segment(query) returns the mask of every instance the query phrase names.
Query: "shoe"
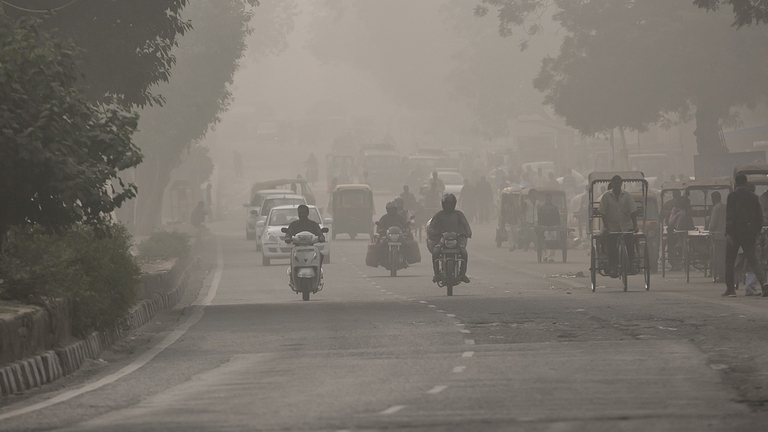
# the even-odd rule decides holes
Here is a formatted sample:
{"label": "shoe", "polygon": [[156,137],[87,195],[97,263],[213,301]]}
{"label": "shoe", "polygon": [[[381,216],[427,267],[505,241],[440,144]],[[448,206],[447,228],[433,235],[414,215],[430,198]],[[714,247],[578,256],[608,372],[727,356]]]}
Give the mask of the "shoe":
{"label": "shoe", "polygon": [[435,275],[432,280],[433,283],[437,283],[441,281],[441,278],[439,276]]}
{"label": "shoe", "polygon": [[735,290],[731,289],[728,289],[720,296],[725,297],[736,297],[736,295]]}
{"label": "shoe", "polygon": [[768,283],[767,283],[762,286],[762,297],[768,297]]}
{"label": "shoe", "polygon": [[465,275],[464,275],[459,279],[463,282],[466,283],[470,283],[470,279]]}

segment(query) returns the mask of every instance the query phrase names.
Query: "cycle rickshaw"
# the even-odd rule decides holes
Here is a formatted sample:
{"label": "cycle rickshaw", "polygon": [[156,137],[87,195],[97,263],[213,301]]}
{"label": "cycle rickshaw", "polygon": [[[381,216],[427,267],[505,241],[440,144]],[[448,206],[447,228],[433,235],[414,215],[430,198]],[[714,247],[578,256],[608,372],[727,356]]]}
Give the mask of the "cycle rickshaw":
{"label": "cycle rickshaw", "polygon": [[684,189],[683,183],[679,182],[668,182],[663,182],[660,196],[661,200],[660,234],[661,238],[661,259],[662,277],[666,277],[666,266],[669,255],[668,246],[670,243],[670,234],[667,233],[667,227],[671,213],[677,204],[677,199],[682,196]]}
{"label": "cycle rickshaw", "polygon": [[[768,164],[752,164],[737,166],[734,170],[734,177],[739,174],[743,174],[747,175],[749,183],[755,185],[755,193],[760,197],[768,191]],[[765,267],[768,263],[768,212],[765,211],[766,204],[764,204],[765,197],[760,199],[764,213],[763,226],[760,238],[758,242],[760,255],[758,257]]]}
{"label": "cycle rickshaw", "polygon": [[[646,237],[646,210],[648,206],[648,183],[645,179],[643,173],[638,171],[626,172],[594,172],[589,175],[589,199],[590,203],[589,212],[588,230],[591,238],[591,268],[591,290],[595,293],[597,275],[610,276],[607,241],[617,241],[618,259],[618,274],[625,292],[628,287],[628,276],[642,273],[644,277],[644,285],[647,292],[650,288],[650,281],[651,265],[649,261],[648,243]],[[595,189],[597,185],[609,184],[615,174],[622,177],[624,185],[635,186],[637,190],[642,196],[642,207],[637,207],[638,233],[631,231],[626,232],[608,233],[603,229],[602,216],[599,212],[600,197],[595,197]],[[635,247],[635,263],[629,263],[628,247]],[[634,245],[626,245],[625,235],[632,235]],[[605,193],[612,193],[610,189]]]}
{"label": "cycle rickshaw", "polygon": [[714,179],[712,180],[693,180],[684,183],[684,197],[688,198],[690,202],[688,216],[692,218],[695,229],[683,231],[683,264],[686,274],[686,282],[690,282],[690,273],[691,267],[703,271],[705,277],[715,277],[713,273],[713,239],[708,229],[710,216],[714,205],[711,201],[711,194],[716,191],[727,197],[733,188],[731,179]]}
{"label": "cycle rickshaw", "polygon": [[[521,189],[518,187],[507,187],[502,191],[500,200],[499,223],[496,239],[496,245],[500,248],[504,241],[509,241],[509,250],[511,251],[519,247],[519,232],[521,224],[520,201]],[[500,233],[502,229],[505,233]]]}

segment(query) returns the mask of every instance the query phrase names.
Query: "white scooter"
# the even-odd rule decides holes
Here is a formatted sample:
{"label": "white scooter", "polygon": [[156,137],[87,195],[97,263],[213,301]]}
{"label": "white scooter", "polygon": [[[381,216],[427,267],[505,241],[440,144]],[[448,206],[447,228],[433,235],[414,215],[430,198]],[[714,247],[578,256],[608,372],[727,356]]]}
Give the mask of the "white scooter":
{"label": "white scooter", "polygon": [[[323,289],[323,274],[320,261],[321,253],[316,245],[319,241],[319,237],[307,231],[303,231],[286,240],[286,243],[293,244],[290,261],[290,266],[287,271],[289,276],[289,285],[294,292],[301,293],[303,301],[308,301],[311,294],[315,294]],[[327,233],[329,228],[323,228],[322,232]],[[287,233],[287,228],[282,228],[282,233]]]}

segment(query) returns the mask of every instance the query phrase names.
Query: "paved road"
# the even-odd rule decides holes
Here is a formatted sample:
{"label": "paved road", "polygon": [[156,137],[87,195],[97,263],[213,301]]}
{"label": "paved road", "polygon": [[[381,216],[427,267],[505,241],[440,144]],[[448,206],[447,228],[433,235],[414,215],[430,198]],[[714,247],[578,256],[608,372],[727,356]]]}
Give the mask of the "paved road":
{"label": "paved road", "polygon": [[[534,254],[494,248],[491,226],[481,227],[471,248],[471,284],[458,286],[451,298],[431,282],[428,265],[412,266],[395,279],[362,264],[366,241],[336,240],[333,245],[334,262],[326,267],[326,289],[305,303],[287,288],[284,262],[264,268],[252,243],[243,240],[239,222],[231,221],[215,224],[205,260],[212,265],[196,303],[208,306],[188,308],[175,325],[148,343],[152,347],[190,320],[198,319],[177,340],[128,376],[63,402],[0,422],[0,429],[207,431],[216,430],[375,430],[395,428],[418,430],[511,430],[554,431],[585,430],[764,430],[765,348],[761,344],[767,319],[768,300],[743,298],[723,300],[718,295],[722,288],[705,282],[687,285],[680,280],[655,278],[654,290],[645,292],[639,279],[631,281],[631,291],[624,294],[616,280],[600,279],[606,285],[593,294],[586,287],[589,279],[560,277],[586,268],[586,254],[571,250],[571,263],[537,264]],[[92,383],[140,359],[139,352],[98,371],[86,381]],[[62,389],[6,407],[0,415],[68,392]]]}

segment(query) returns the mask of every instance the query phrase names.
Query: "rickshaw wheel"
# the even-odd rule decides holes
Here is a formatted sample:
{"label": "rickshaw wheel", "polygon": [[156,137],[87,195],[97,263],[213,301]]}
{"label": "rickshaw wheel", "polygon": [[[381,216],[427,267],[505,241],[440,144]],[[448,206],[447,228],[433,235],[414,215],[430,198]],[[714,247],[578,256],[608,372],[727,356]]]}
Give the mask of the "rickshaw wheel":
{"label": "rickshaw wheel", "polygon": [[596,271],[597,273],[596,264],[596,257],[595,259],[596,252],[596,248],[592,245],[591,252],[591,265],[590,269],[591,273],[591,288],[592,292],[595,292],[596,288]]}
{"label": "rickshaw wheel", "polygon": [[624,292],[626,292],[628,288],[628,273],[629,269],[628,254],[627,249],[625,244],[622,244],[620,252],[621,266],[621,278]]}
{"label": "rickshaw wheel", "polygon": [[645,254],[644,259],[645,269],[644,274],[645,272],[645,285],[646,291],[650,291],[650,279],[651,275],[650,260],[648,253],[648,247],[646,243],[644,253]]}

